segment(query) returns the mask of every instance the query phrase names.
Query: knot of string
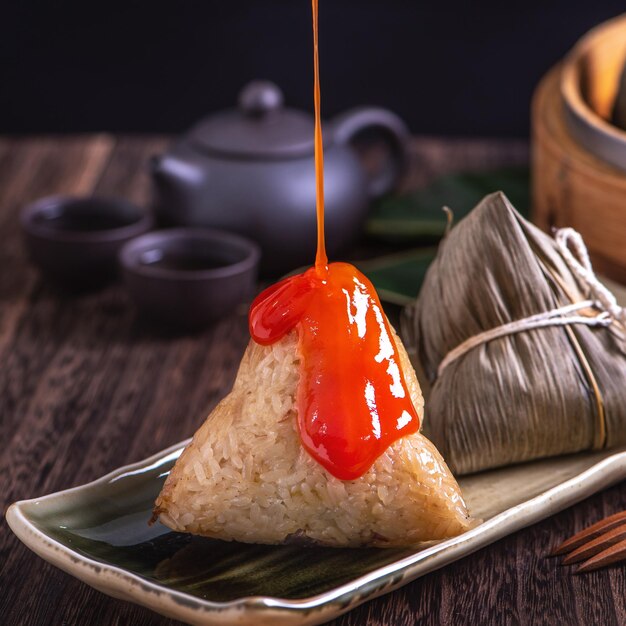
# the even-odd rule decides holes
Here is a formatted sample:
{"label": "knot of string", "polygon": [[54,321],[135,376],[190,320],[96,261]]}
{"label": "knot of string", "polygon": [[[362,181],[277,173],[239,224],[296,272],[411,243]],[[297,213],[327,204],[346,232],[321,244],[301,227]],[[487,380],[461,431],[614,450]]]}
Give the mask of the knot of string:
{"label": "knot of string", "polygon": [[572,228],[562,228],[555,233],[555,241],[563,258],[571,271],[578,279],[586,291],[587,298],[595,300],[596,308],[607,313],[612,319],[621,323],[626,324],[626,309],[618,304],[614,295],[609,289],[600,282],[593,271],[588,252],[581,235]]}

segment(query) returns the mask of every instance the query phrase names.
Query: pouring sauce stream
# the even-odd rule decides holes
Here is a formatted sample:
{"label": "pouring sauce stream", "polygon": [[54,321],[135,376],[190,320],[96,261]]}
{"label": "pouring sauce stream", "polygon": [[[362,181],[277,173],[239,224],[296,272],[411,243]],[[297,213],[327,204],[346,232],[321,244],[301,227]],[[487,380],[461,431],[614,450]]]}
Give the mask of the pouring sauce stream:
{"label": "pouring sauce stream", "polygon": [[314,267],[300,274],[286,278],[265,290],[252,303],[249,316],[249,328],[253,340],[262,345],[271,345],[293,330],[297,331],[300,375],[296,400],[298,428],[302,444],[311,456],[338,479],[353,480],[363,475],[394,441],[419,429],[419,419],[403,376],[397,346],[377,295],[369,280],[352,265],[345,263],[328,263],[325,249],[324,226],[323,148],[321,127],[318,46],[318,0],[312,0],[314,48],[315,156],[316,181],[317,249]]}
{"label": "pouring sauce stream", "polygon": [[317,249],[315,263],[315,267],[318,272],[322,272],[326,269],[328,262],[325,247],[324,216],[324,177],[323,154],[323,142],[321,124],[321,104],[319,70],[318,31],[318,0],[312,0],[314,60],[314,108],[315,116],[314,145],[315,157],[316,191],[317,237]]}

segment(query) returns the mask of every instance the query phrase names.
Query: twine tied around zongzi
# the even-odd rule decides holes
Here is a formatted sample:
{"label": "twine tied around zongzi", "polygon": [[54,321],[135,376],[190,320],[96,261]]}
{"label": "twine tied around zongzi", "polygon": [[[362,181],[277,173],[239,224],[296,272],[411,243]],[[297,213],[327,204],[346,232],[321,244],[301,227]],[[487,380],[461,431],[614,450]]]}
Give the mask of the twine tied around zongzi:
{"label": "twine tied around zongzi", "polygon": [[[555,240],[560,252],[572,273],[576,276],[587,291],[586,296],[594,300],[596,308],[607,313],[611,319],[626,324],[626,308],[620,306],[612,292],[598,280],[593,270],[587,249],[581,235],[572,228],[563,228],[558,230],[555,235]],[[575,251],[576,257],[572,252],[571,247]]]}
{"label": "twine tied around zongzi", "polygon": [[[472,336],[447,353],[438,366],[437,376],[440,377],[447,366],[474,348],[500,337],[539,328],[555,326],[564,326],[576,324],[607,327],[616,321],[626,325],[626,308],[620,306],[612,292],[599,281],[593,271],[588,252],[581,235],[572,228],[558,229],[555,235],[555,242],[565,262],[583,287],[587,300],[567,305],[507,323]],[[579,314],[585,309],[593,309],[597,311],[592,315]]]}

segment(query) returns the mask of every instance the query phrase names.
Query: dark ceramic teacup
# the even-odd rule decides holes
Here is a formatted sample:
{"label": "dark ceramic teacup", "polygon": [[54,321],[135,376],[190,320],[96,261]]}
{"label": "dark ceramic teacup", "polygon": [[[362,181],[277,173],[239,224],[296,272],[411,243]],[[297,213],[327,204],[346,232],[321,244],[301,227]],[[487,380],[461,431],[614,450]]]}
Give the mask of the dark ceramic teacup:
{"label": "dark ceramic teacup", "polygon": [[258,246],[248,239],[219,230],[176,228],[148,233],[126,244],[122,249],[119,256],[125,281],[131,296],[146,319],[172,326],[194,329],[200,328],[225,315],[253,294],[256,282],[260,253]]}
{"label": "dark ceramic teacup", "polygon": [[118,198],[92,197],[83,198],[54,196],[43,198],[23,208],[20,217],[26,244],[30,257],[47,277],[64,285],[82,288],[98,287],[117,273],[117,255],[122,245],[133,238],[146,232],[153,227],[153,219],[151,215],[133,204]]}

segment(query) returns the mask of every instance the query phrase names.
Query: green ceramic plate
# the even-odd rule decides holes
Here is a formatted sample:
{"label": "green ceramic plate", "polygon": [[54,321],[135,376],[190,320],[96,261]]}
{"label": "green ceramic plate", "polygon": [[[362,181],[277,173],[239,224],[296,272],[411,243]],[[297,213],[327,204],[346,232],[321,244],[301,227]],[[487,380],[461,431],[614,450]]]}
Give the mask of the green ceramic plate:
{"label": "green ceramic plate", "polygon": [[317,624],[336,617],[367,600],[387,592],[543,518],[626,477],[626,450],[563,457],[467,477],[460,481],[472,515],[486,521],[460,537],[427,546],[391,550],[306,548],[285,546],[262,546],[222,542],[175,533],[161,525],[148,526],[153,501],[184,445],[179,444],[144,461],[120,469],[92,483],[45,497],[14,503],[7,512],[7,520],[17,536],[38,555],[104,593],[147,606],[155,611],[194,624]]}

